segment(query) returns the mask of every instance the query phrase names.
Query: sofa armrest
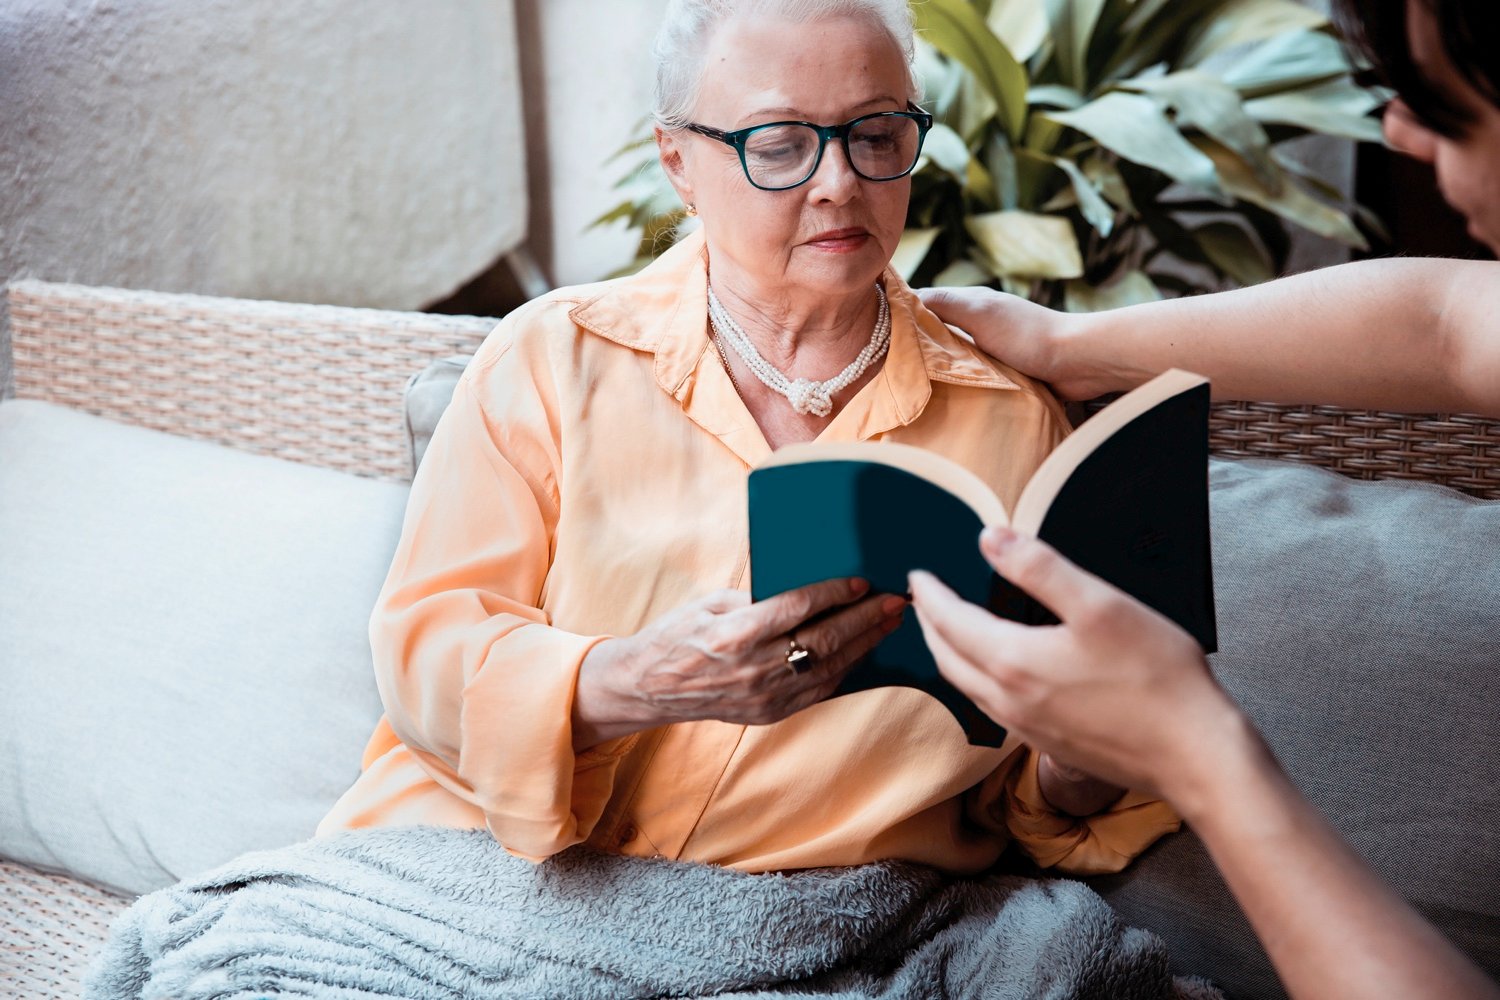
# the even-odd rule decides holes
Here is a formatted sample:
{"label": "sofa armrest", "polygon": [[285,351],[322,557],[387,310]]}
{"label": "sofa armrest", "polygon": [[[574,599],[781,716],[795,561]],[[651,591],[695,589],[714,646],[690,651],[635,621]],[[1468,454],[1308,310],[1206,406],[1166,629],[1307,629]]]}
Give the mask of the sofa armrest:
{"label": "sofa armrest", "polygon": [[410,479],[401,394],[410,374],[437,358],[474,351],[496,321],[490,319],[136,291],[22,280],[7,286],[0,344],[0,387],[13,382],[10,395],[53,402],[114,420],[319,466],[394,480]]}

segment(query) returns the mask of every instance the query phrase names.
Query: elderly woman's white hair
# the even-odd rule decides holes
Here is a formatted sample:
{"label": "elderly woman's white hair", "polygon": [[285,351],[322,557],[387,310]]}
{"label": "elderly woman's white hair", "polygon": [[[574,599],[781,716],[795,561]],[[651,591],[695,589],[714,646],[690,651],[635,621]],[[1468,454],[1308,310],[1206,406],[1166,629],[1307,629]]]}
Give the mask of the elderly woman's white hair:
{"label": "elderly woman's white hair", "polygon": [[914,67],[914,28],[908,0],[670,0],[653,49],[656,65],[655,119],[665,128],[681,128],[690,121],[700,86],[705,54],[711,34],[721,23],[739,16],[777,16],[804,23],[828,18],[850,17],[867,19],[885,31],[905,56],[908,81],[908,98],[914,101],[921,97]]}

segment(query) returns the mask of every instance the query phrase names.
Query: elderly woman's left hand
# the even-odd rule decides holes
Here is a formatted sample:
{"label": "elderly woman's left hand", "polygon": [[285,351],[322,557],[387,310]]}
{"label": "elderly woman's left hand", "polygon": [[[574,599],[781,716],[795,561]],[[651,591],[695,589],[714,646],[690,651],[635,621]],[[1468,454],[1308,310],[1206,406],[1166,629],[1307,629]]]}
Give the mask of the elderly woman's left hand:
{"label": "elderly woman's left hand", "polygon": [[[752,725],[774,723],[829,696],[850,668],[899,625],[907,601],[892,595],[867,596],[868,584],[864,580],[840,578],[817,583],[752,603],[747,593],[719,590],[666,613],[634,635],[602,642],[591,650],[581,666],[572,720],[575,751],[655,726],[705,719]],[[794,661],[791,654],[799,646],[807,651],[807,659]]]}

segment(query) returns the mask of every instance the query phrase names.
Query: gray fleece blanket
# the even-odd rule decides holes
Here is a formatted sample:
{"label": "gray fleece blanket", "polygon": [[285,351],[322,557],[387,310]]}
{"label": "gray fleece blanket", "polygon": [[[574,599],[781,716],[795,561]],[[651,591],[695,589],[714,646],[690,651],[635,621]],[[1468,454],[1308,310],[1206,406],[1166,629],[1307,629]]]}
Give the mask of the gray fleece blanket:
{"label": "gray fleece blanket", "polygon": [[959,880],[913,864],[887,863],[759,876],[706,865],[613,856],[575,847],[539,865],[509,857],[486,832],[410,827],[354,832],[240,858],[206,874],[141,898],[121,916],[87,977],[84,998],[243,998],[276,996],[442,998],[810,997],[941,998],[1211,998],[1219,995],[1201,981],[1173,980],[1161,941],[1147,932],[1123,927],[1102,899],[1080,883],[1000,877]]}

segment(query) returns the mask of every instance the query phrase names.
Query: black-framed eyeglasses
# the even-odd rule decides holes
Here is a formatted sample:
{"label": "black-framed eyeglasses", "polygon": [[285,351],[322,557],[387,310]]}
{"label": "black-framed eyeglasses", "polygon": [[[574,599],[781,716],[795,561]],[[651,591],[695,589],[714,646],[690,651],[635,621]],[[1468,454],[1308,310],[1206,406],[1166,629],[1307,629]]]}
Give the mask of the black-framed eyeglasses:
{"label": "black-framed eyeglasses", "polygon": [[729,132],[694,123],[686,124],[687,129],[735,148],[749,182],[760,190],[775,191],[792,189],[808,181],[818,169],[827,142],[835,137],[841,141],[847,161],[858,176],[871,181],[892,181],[908,175],[916,166],[924,140],[933,123],[932,116],[911,104],[908,111],[877,113],[861,116],[839,125],[822,126],[802,121],[778,121]]}

